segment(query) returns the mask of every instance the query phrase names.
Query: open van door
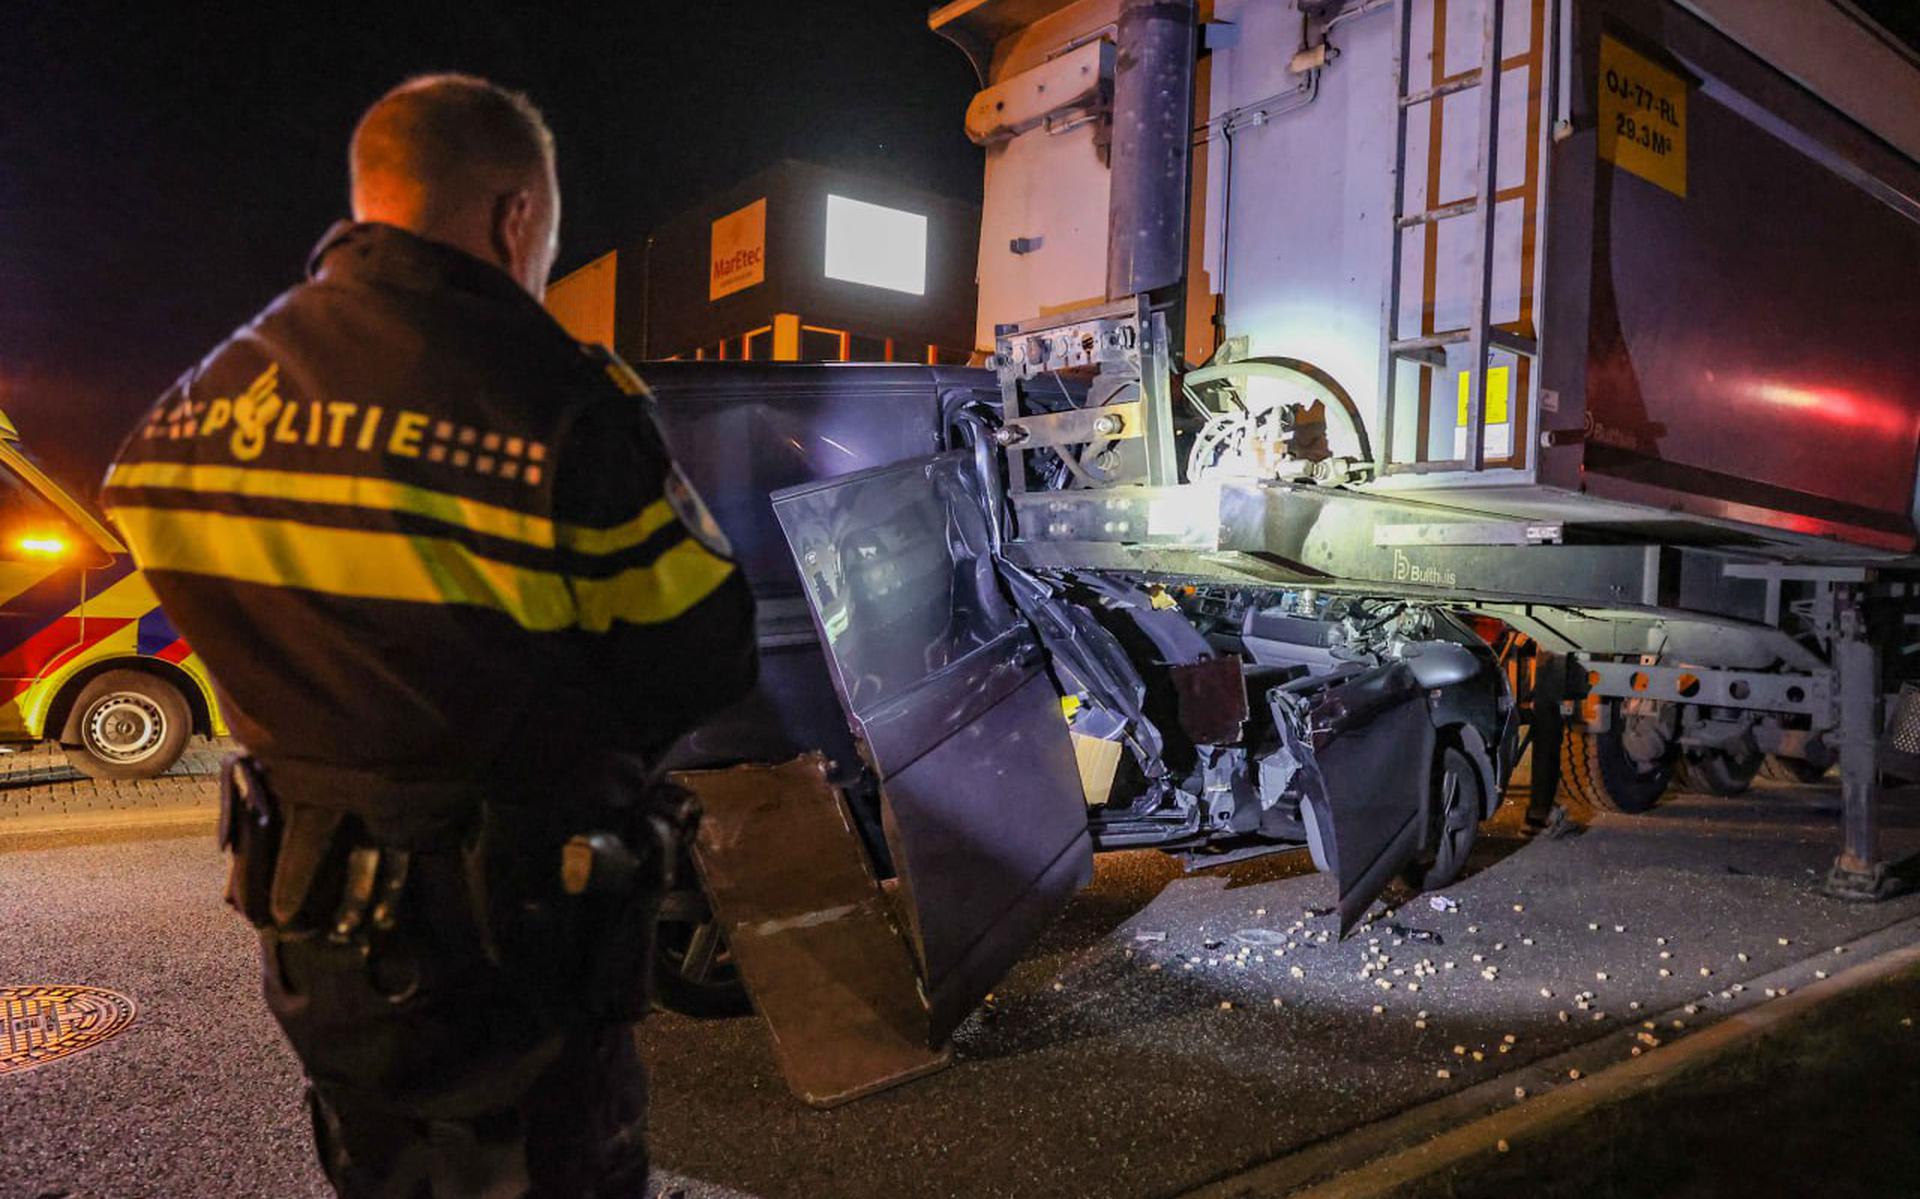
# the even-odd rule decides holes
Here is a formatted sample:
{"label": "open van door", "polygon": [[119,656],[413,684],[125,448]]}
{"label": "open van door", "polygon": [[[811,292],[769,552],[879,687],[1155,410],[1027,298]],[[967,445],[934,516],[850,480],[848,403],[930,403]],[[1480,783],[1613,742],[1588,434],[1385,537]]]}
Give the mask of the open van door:
{"label": "open van door", "polygon": [[923,985],[932,1042],[944,1041],[1091,875],[1091,840],[1075,756],[1037,634],[1004,595],[994,568],[986,506],[968,455],[951,453],[776,492],[773,505],[796,561],[841,702],[881,786],[883,824]]}

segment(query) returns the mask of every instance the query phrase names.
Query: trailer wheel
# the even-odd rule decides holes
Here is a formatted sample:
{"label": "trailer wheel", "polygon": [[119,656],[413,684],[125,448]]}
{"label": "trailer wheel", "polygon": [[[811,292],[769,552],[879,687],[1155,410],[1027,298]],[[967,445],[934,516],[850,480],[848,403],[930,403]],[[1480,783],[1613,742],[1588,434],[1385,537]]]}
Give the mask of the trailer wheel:
{"label": "trailer wheel", "polygon": [[1827,764],[1819,764],[1796,758],[1788,758],[1770,754],[1765,757],[1761,772],[1762,776],[1774,781],[1802,785],[1815,783],[1825,777],[1831,766]]}
{"label": "trailer wheel", "polygon": [[1474,845],[1481,816],[1483,795],[1481,780],[1471,760],[1457,748],[1445,745],[1435,757],[1432,782],[1433,800],[1429,810],[1430,845],[1402,870],[1402,880],[1414,891],[1443,888],[1460,877]]}
{"label": "trailer wheel", "polygon": [[153,779],[170,768],[182,754],[192,734],[192,714],[186,698],[169,682],[138,670],[111,670],[89,681],[75,700],[68,726],[77,740],[62,743],[68,763],[83,774],[102,780]]}
{"label": "trailer wheel", "polygon": [[1679,783],[1684,790],[1724,797],[1738,796],[1748,790],[1763,764],[1764,755],[1756,752],[1745,755],[1736,755],[1723,751],[1685,751],[1677,762]]}
{"label": "trailer wheel", "polygon": [[1561,782],[1575,802],[1595,811],[1630,813],[1643,812],[1653,807],[1667,790],[1675,771],[1671,752],[1652,762],[1636,759],[1627,751],[1622,731],[1623,722],[1617,708],[1607,730],[1598,734],[1570,724],[1563,732],[1561,759]]}
{"label": "trailer wheel", "polygon": [[661,1006],[673,1012],[697,1018],[722,1018],[747,1015],[752,1009],[743,982],[690,860],[683,859],[675,877],[687,883],[663,897],[656,925],[653,960],[654,994]]}

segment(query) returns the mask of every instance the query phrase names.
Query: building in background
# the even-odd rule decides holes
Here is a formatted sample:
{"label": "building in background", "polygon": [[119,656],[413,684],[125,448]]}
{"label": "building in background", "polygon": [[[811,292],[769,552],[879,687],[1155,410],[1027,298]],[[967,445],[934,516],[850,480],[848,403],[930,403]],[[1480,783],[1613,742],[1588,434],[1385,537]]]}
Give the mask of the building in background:
{"label": "building in background", "polygon": [[607,253],[551,285],[546,306],[576,338],[609,345],[631,360],[880,361],[966,363],[974,350],[979,207],[890,182],[787,160],[684,213],[639,242]]}

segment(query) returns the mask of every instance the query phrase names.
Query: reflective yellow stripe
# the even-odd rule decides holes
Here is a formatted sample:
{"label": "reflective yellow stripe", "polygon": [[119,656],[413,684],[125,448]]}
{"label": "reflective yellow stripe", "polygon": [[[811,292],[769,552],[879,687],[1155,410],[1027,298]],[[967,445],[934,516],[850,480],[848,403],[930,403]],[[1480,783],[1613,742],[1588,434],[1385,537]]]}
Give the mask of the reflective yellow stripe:
{"label": "reflective yellow stripe", "polygon": [[712,593],[733,572],[733,564],[714,555],[688,536],[645,567],[632,568],[605,579],[575,579],[574,584],[581,628],[594,632],[606,632],[614,623],[653,624],[673,620]]}
{"label": "reflective yellow stripe", "polygon": [[633,519],[611,528],[598,529],[562,524],[556,526],[561,547],[583,554],[607,555],[638,545],[675,519],[675,513],[664,498],[647,506]]}
{"label": "reflective yellow stripe", "polygon": [[655,500],[630,521],[604,530],[564,524],[452,494],[376,478],[230,466],[151,462],[114,466],[105,484],[109,488],[158,488],[339,505],[427,517],[485,534],[547,549],[559,544],[580,554],[605,555],[638,545],[675,518],[666,500]]}
{"label": "reflective yellow stripe", "polygon": [[554,521],[451,494],[378,478],[229,466],[151,462],[116,466],[105,481],[108,488],[160,488],[348,506],[427,517],[489,535],[545,548],[555,545]]}
{"label": "reflective yellow stripe", "polygon": [[343,597],[478,606],[501,611],[525,628],[544,632],[572,626],[575,606],[563,575],[505,564],[481,556],[452,540],[398,533],[322,528],[290,521],[185,510],[120,507],[114,514],[129,538],[142,568],[209,575],[242,582],[310,590]]}

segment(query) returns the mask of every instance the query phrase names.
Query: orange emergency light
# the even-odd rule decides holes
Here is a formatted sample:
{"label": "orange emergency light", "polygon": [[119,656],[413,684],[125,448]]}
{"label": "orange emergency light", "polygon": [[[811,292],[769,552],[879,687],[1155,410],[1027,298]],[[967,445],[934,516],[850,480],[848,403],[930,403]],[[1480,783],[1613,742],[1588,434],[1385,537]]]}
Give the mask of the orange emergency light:
{"label": "orange emergency light", "polygon": [[17,539],[16,547],[25,554],[41,557],[56,557],[65,553],[68,545],[63,538],[51,535],[28,535]]}

